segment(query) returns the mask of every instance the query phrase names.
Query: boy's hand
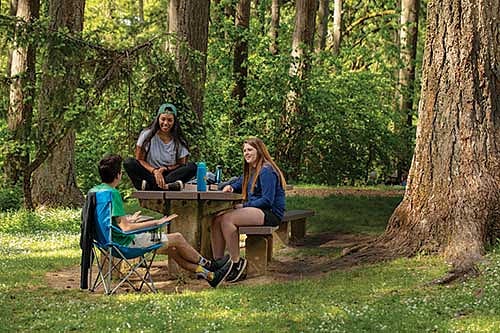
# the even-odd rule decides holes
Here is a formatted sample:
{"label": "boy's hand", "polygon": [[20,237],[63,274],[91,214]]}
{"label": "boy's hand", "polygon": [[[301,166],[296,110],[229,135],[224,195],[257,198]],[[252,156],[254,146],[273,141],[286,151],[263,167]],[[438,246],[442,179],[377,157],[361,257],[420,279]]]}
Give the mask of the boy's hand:
{"label": "boy's hand", "polygon": [[136,212],[129,218],[130,222],[135,223],[137,222],[140,217],[141,211],[138,211]]}
{"label": "boy's hand", "polygon": [[177,217],[179,216],[176,214],[172,214],[171,215],[164,217],[167,219],[164,221],[168,222],[166,221],[170,221],[176,218]]}
{"label": "boy's hand", "polygon": [[168,222],[174,219],[179,216],[176,214],[172,214],[168,216],[165,216],[159,220],[158,219],[159,223],[160,224],[164,224],[162,223]]}

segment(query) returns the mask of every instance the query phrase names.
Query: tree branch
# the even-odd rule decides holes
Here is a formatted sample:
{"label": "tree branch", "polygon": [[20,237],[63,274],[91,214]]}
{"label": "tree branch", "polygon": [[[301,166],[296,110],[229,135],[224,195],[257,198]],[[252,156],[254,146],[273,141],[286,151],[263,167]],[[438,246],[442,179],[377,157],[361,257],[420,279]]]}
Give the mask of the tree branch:
{"label": "tree branch", "polygon": [[393,10],[383,10],[385,11],[369,13],[365,16],[360,18],[355,21],[345,29],[344,37],[347,37],[351,31],[359,25],[363,24],[364,22],[373,18],[390,15],[395,15],[397,11]]}

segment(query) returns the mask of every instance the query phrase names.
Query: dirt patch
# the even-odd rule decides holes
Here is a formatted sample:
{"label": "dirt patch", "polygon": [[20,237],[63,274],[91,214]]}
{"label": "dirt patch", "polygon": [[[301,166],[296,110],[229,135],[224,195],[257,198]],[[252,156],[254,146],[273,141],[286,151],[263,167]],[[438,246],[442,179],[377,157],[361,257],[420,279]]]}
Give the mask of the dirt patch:
{"label": "dirt patch", "polygon": [[313,188],[294,188],[293,190],[287,191],[287,196],[292,196],[296,195],[301,196],[306,196],[325,197],[333,195],[358,196],[381,196],[388,197],[403,196],[405,191],[401,189],[388,190],[384,190],[347,188],[327,188],[323,189]]}
{"label": "dirt patch", "polygon": [[[298,280],[306,277],[310,278],[319,277],[332,270],[332,263],[338,257],[339,249],[369,240],[372,236],[353,234],[325,233],[307,236],[302,245],[284,247],[277,252],[269,264],[267,276],[251,277],[237,283],[244,285],[260,285],[274,282]],[[166,261],[155,261],[152,268],[153,278],[158,289],[167,293],[181,293],[185,291],[197,291],[211,288],[205,281],[196,279],[189,273],[183,273],[173,277],[169,275]],[[80,266],[73,266],[59,271],[46,273],[46,280],[49,287],[56,289],[79,289],[80,283]],[[120,289],[120,293],[134,292],[132,288],[124,286]],[[304,254],[310,251],[295,251],[301,249],[312,250],[313,253],[319,249],[320,253],[316,254]],[[97,293],[102,293],[102,289],[98,289]]]}
{"label": "dirt patch", "polygon": [[[351,267],[349,263],[340,266],[335,263],[341,249],[350,247],[371,240],[373,236],[357,234],[326,233],[305,236],[303,244],[282,248],[273,255],[273,260],[269,263],[267,276],[251,277],[237,283],[244,285],[260,285],[274,282],[298,280],[306,277],[310,278],[319,277],[333,270]],[[195,291],[211,288],[205,281],[194,279],[192,274],[186,273],[173,277],[169,275],[166,261],[155,261],[152,268],[153,279],[157,288],[167,293],[181,293],[188,290]],[[314,189],[296,188],[287,192],[287,196],[294,195],[324,197],[332,195],[377,196],[404,196],[404,190],[338,189]],[[46,279],[49,286],[56,289],[79,289],[80,281],[80,266],[74,266],[59,271],[46,273]],[[132,288],[124,286],[119,292],[133,292]],[[296,251],[304,248],[307,251]],[[101,288],[98,292],[103,293]]]}

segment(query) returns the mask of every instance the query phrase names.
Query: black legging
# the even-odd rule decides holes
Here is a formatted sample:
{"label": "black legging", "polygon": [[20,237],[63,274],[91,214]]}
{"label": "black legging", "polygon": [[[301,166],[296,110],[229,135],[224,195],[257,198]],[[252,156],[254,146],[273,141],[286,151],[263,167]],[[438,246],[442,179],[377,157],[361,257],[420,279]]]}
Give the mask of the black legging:
{"label": "black legging", "polygon": [[[124,168],[136,189],[141,189],[142,181],[146,180],[146,186],[145,190],[164,190],[156,184],[155,177],[134,158],[127,158],[124,162]],[[188,163],[177,168],[171,171],[165,171],[163,174],[166,184],[180,180],[185,183],[192,179],[196,174],[197,168],[196,164],[192,162],[188,162]]]}

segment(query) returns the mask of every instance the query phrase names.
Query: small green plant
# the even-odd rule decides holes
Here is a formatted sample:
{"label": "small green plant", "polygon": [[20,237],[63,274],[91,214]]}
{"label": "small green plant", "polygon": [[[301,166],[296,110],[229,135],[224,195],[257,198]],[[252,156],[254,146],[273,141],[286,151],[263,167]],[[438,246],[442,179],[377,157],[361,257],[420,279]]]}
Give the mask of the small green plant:
{"label": "small green plant", "polygon": [[18,210],[22,205],[22,200],[23,196],[20,187],[4,186],[0,186],[0,212],[11,211]]}

